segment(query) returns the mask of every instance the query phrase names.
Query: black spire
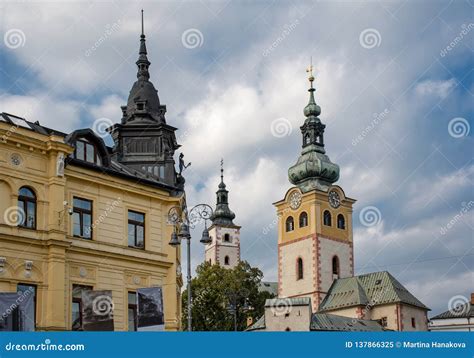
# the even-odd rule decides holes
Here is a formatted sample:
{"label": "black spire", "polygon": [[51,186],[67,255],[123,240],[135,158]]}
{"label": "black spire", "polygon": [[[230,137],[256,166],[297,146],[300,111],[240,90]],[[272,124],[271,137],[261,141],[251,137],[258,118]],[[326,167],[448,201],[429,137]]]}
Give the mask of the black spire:
{"label": "black spire", "polygon": [[230,210],[228,203],[228,191],[226,190],[226,186],[224,182],[224,178],[223,159],[221,161],[221,181],[218,187],[218,191],[216,192],[217,200],[216,208],[211,218],[213,224],[220,225],[225,225],[232,226],[234,225],[233,220],[235,218],[235,214]]}
{"label": "black spire", "polygon": [[137,78],[144,80],[148,80],[150,76],[148,70],[150,63],[147,57],[147,52],[145,40],[144,28],[144,24],[143,9],[141,11],[141,31],[140,42],[139,57],[136,63],[138,67]]}

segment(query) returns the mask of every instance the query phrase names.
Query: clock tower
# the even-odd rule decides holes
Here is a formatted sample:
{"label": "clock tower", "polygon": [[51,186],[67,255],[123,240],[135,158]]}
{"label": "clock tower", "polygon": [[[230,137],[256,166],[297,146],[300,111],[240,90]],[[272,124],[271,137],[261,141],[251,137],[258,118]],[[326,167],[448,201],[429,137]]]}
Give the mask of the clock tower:
{"label": "clock tower", "polygon": [[353,276],[354,268],[353,256],[352,209],[355,200],[346,196],[342,188],[334,184],[339,179],[339,166],[331,162],[325,151],[324,138],[325,125],[318,119],[322,109],[315,103],[313,83],[312,65],[309,70],[310,74],[309,104],[304,108],[305,122],[301,127],[302,139],[302,152],[296,163],[288,170],[289,180],[294,186],[289,189],[283,199],[275,203],[278,219],[278,297],[311,297],[313,312],[317,311],[319,305],[328,291],[334,279]]}

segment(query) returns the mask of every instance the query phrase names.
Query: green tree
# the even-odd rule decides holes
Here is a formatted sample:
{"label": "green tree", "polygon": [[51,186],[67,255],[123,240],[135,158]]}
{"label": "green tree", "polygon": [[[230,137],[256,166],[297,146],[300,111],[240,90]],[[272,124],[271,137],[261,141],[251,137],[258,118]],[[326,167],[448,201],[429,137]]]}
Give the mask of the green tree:
{"label": "green tree", "polygon": [[[191,280],[192,300],[192,327],[194,331],[234,331],[234,319],[236,319],[237,330],[241,331],[247,329],[247,317],[252,317],[254,321],[263,315],[265,299],[274,297],[269,292],[259,292],[258,288],[263,277],[262,272],[257,268],[253,268],[246,261],[241,261],[234,269],[226,269],[218,265],[212,265],[206,262],[197,267],[197,276]],[[187,329],[187,290],[182,294],[183,310],[183,330]]]}

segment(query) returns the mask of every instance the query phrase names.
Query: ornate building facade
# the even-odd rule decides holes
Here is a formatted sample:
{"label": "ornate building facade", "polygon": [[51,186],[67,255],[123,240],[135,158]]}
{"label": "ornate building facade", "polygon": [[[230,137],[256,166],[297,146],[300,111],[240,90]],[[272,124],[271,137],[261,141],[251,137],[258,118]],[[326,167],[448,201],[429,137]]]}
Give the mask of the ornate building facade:
{"label": "ornate building facade", "polygon": [[149,79],[145,34],[141,33],[137,80],[133,86],[126,106],[122,107],[123,115],[122,122],[109,129],[116,144],[113,148],[106,146],[101,137],[89,129],[78,130],[68,134],[42,126],[38,123],[5,113],[0,114],[0,265],[0,292],[21,292],[28,290],[34,293],[34,316],[30,317],[36,330],[83,330],[81,293],[85,290],[110,290],[113,302],[114,330],[137,330],[137,289],[159,286],[163,289],[165,330],[179,330],[181,322],[181,290],[180,249],[167,245],[173,229],[165,220],[169,208],[178,205],[183,194],[184,179],[175,171],[173,156],[178,146],[174,134],[175,128],[167,124],[165,118],[166,107],[161,105],[156,91]]}
{"label": "ornate building facade", "polygon": [[228,191],[224,182],[224,171],[221,163],[221,180],[216,195],[217,200],[215,209],[211,218],[212,224],[208,231],[212,242],[206,245],[205,252],[205,260],[211,264],[218,264],[225,268],[234,268],[240,261],[240,226],[234,224],[235,215],[229,207],[228,196]]}

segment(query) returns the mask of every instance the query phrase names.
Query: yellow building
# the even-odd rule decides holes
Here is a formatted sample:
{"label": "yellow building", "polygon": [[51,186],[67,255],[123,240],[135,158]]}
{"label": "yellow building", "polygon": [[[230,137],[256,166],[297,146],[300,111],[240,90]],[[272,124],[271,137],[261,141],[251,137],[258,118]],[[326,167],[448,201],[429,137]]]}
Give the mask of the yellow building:
{"label": "yellow building", "polygon": [[114,330],[136,330],[136,289],[157,286],[162,286],[165,324],[165,330],[179,330],[181,319],[181,285],[180,250],[168,245],[173,227],[167,224],[167,213],[170,208],[179,204],[183,194],[184,180],[175,170],[173,156],[178,146],[174,133],[176,129],[165,123],[166,106],[160,104],[157,92],[149,79],[145,34],[141,34],[137,80],[131,90],[127,105],[122,107],[123,115],[121,122],[108,129],[116,143],[113,148],[105,145],[100,133],[85,129],[66,134],[6,113],[0,114],[0,292],[17,292],[30,288],[35,293],[35,330],[62,330],[81,329],[81,290],[112,290]]}

